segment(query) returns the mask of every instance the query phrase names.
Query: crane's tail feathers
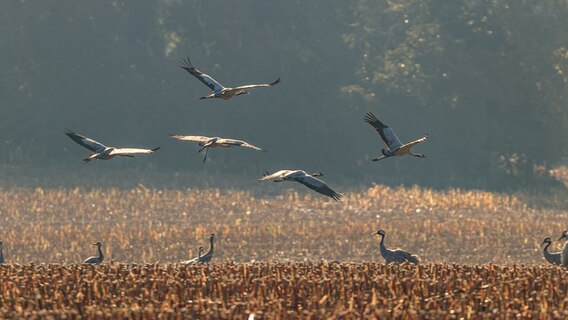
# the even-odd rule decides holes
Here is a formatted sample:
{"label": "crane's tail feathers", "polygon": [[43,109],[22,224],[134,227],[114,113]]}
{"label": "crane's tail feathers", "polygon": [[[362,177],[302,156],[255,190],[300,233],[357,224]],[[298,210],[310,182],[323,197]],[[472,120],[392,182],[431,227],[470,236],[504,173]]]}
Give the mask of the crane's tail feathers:
{"label": "crane's tail feathers", "polygon": [[414,254],[413,254],[406,260],[410,263],[417,264],[421,263],[421,261],[420,257]]}
{"label": "crane's tail feathers", "polygon": [[260,182],[267,180],[266,177],[270,175],[271,174],[267,171],[266,170],[263,174],[263,176],[257,180]]}

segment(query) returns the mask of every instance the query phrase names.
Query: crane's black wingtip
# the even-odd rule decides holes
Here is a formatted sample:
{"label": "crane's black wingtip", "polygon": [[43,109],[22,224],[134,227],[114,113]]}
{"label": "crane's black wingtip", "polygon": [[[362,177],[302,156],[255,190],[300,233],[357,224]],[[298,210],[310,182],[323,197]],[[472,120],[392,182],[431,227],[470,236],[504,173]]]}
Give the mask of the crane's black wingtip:
{"label": "crane's black wingtip", "polygon": [[185,57],[187,58],[182,58],[182,65],[180,67],[184,68],[186,67],[191,68],[193,67],[190,61],[189,57]]}
{"label": "crane's black wingtip", "polygon": [[375,115],[371,112],[367,112],[364,117],[364,121],[371,124],[378,120]]}
{"label": "crane's black wingtip", "polygon": [[271,82],[270,85],[271,86],[275,85],[281,82],[281,78],[279,76],[275,81]]}
{"label": "crane's black wingtip", "polygon": [[152,153],[153,152],[158,150],[162,147],[161,146],[151,149]]}
{"label": "crane's black wingtip", "polygon": [[331,197],[336,201],[340,201],[344,195],[345,194],[340,193],[336,193],[338,192],[334,193]]}
{"label": "crane's black wingtip", "polygon": [[79,135],[75,132],[71,130],[67,129],[65,129],[64,135],[65,133],[68,137],[72,138],[77,136]]}

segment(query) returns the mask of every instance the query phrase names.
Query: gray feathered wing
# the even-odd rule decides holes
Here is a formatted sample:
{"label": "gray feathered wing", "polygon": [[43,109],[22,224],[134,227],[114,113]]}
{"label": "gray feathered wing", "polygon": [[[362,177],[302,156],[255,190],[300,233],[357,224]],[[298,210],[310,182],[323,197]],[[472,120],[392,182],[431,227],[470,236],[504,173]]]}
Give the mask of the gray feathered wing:
{"label": "gray feathered wing", "polygon": [[270,87],[280,83],[280,78],[277,78],[276,80],[270,83],[266,84],[258,84],[244,85],[232,88],[233,89],[249,89],[263,87]]}
{"label": "gray feathered wing", "polygon": [[294,171],[290,170],[280,170],[276,172],[271,174],[267,172],[265,172],[261,178],[257,181],[265,181],[272,180],[276,182],[280,182],[284,180],[283,179]]}
{"label": "gray feathered wing", "polygon": [[187,59],[182,60],[182,64],[180,67],[185,70],[198,79],[212,90],[213,90],[216,95],[220,93],[226,88],[217,81],[210,76],[194,68],[188,57]]}
{"label": "gray feathered wing", "polygon": [[376,118],[373,113],[370,112],[365,115],[364,120],[368,123],[372,125],[379,134],[381,138],[385,144],[390,150],[395,151],[403,145],[399,138],[397,136],[393,129],[389,127]]}
{"label": "gray feathered wing", "polygon": [[188,141],[201,143],[205,143],[211,140],[212,139],[211,137],[201,136],[193,136],[179,135],[171,134],[170,137],[182,141]]}
{"label": "gray feathered wing", "polygon": [[66,135],[74,141],[84,147],[94,152],[99,153],[106,149],[108,147],[103,144],[92,139],[76,133],[70,130],[67,130]]}
{"label": "gray feathered wing", "polygon": [[115,148],[115,149],[111,151],[110,155],[127,156],[133,156],[137,154],[148,154],[152,153],[157,150],[161,148],[159,147],[151,149],[131,148]]}
{"label": "gray feathered wing", "polygon": [[217,141],[220,143],[227,144],[233,146],[238,146],[254,150],[259,151],[266,151],[262,149],[251,144],[247,142],[242,140],[232,139],[221,139]]}
{"label": "gray feathered wing", "polygon": [[306,175],[302,177],[295,178],[296,181],[317,192],[332,198],[337,201],[340,200],[343,195],[335,191],[322,181],[310,175]]}

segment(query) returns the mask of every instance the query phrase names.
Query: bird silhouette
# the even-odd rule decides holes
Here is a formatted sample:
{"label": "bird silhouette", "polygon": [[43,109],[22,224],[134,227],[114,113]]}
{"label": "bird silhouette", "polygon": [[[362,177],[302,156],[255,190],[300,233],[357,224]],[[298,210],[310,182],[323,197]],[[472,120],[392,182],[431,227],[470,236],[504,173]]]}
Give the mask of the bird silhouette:
{"label": "bird silhouette", "polygon": [[171,134],[170,136],[175,139],[182,141],[198,142],[198,145],[202,147],[198,152],[205,150],[205,155],[203,161],[204,163],[207,158],[209,148],[218,148],[222,147],[226,148],[231,147],[241,147],[250,149],[258,151],[266,151],[262,149],[242,140],[222,138],[218,137],[195,136],[191,136],[177,135]]}
{"label": "bird silhouette", "polygon": [[414,146],[427,140],[428,134],[421,138],[406,144],[402,144],[402,143],[395,133],[393,129],[389,127],[377,119],[374,114],[369,112],[364,117],[365,122],[371,124],[379,134],[381,138],[387,147],[387,149],[381,149],[382,155],[379,157],[372,159],[372,161],[378,161],[388,157],[397,156],[409,155],[422,158],[426,158],[426,155],[413,153],[411,149]]}
{"label": "bird silhouette", "polygon": [[161,148],[159,147],[151,149],[129,148],[122,148],[108,147],[94,140],[69,130],[65,134],[74,141],[79,144],[95,153],[82,160],[88,162],[96,159],[103,160],[108,160],[118,156],[134,158],[136,154],[149,154]]}
{"label": "bird silhouette", "polygon": [[401,249],[397,249],[393,250],[387,249],[384,243],[385,237],[386,235],[384,230],[380,230],[373,234],[381,235],[380,247],[380,251],[382,256],[386,261],[388,263],[401,263],[408,262],[412,264],[420,264],[420,258],[416,255],[410,253]]}
{"label": "bird silhouette", "polygon": [[315,191],[326,196],[330,197],[336,201],[341,199],[343,195],[337,192],[332,189],[324,182],[316,177],[324,175],[320,172],[309,174],[302,170],[281,170],[271,174],[266,172],[263,177],[259,179],[259,182],[271,180],[274,182],[290,181],[294,181],[298,182]]}
{"label": "bird silhouette", "polygon": [[257,84],[245,85],[234,87],[225,87],[218,82],[210,76],[194,68],[190,61],[188,56],[188,59],[182,60],[182,64],[180,67],[188,72],[194,76],[211,89],[214,92],[206,96],[201,97],[200,99],[204,99],[219,98],[225,100],[227,100],[235,96],[245,94],[249,94],[248,89],[258,88],[265,87],[272,87],[280,82],[280,78],[278,78],[274,81],[270,83],[266,84]]}
{"label": "bird silhouette", "polygon": [[99,241],[98,241],[92,245],[94,245],[97,246],[98,250],[98,256],[92,256],[86,259],[83,263],[84,265],[89,264],[94,264],[99,265],[103,262],[104,258],[101,248],[101,242]]}
{"label": "bird silhouette", "polygon": [[212,259],[214,251],[214,241],[215,235],[212,233],[210,236],[210,247],[208,251],[208,252],[201,256],[200,255],[199,262],[202,263],[210,263]]}
{"label": "bird silhouette", "polygon": [[561,263],[561,252],[558,252],[552,253],[548,251],[549,246],[552,244],[552,240],[550,237],[546,237],[541,245],[541,246],[545,244],[546,244],[543,249],[543,254],[546,260],[550,263],[556,265],[560,265]]}

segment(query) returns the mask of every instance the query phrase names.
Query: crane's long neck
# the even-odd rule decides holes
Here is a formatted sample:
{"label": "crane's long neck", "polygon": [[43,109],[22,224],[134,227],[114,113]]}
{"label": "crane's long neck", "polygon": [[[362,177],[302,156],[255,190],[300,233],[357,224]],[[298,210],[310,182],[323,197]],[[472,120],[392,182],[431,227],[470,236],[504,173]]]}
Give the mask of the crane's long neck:
{"label": "crane's long neck", "polygon": [[384,244],[384,242],[385,236],[381,234],[378,234],[381,236],[380,247],[381,254],[384,256],[388,251],[388,250]]}
{"label": "crane's long neck", "polygon": [[551,262],[551,254],[548,250],[548,249],[551,244],[550,242],[547,242],[545,246],[544,247],[543,251],[544,257],[545,257],[547,261]]}
{"label": "crane's long neck", "polygon": [[214,248],[214,237],[211,237],[210,240],[210,248],[208,252],[207,251],[206,255],[209,255],[213,254]]}
{"label": "crane's long neck", "polygon": [[104,256],[103,257],[103,253],[101,249],[101,245],[96,246],[98,247],[98,259],[101,260],[102,260]]}
{"label": "crane's long neck", "polygon": [[548,249],[551,244],[550,242],[547,242],[546,245],[545,245],[543,250],[545,254],[550,252],[547,251],[549,250]]}

